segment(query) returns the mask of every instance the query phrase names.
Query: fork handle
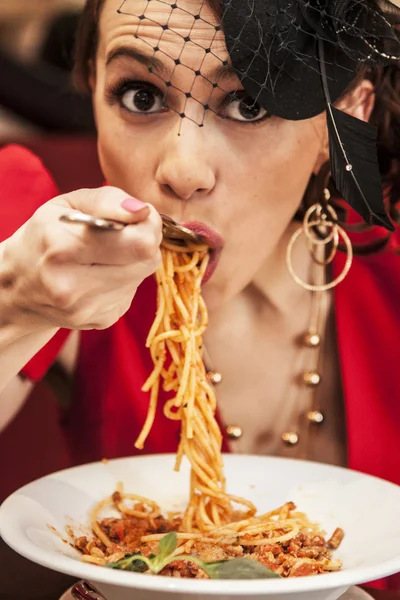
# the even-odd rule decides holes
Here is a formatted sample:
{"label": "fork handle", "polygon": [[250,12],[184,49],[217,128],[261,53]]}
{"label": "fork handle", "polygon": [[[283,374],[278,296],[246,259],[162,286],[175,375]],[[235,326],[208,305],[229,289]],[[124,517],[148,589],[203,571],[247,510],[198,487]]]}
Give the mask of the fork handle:
{"label": "fork handle", "polygon": [[75,212],[66,213],[60,216],[60,221],[68,223],[80,224],[84,224],[95,229],[108,230],[108,231],[113,230],[115,231],[124,229],[125,224],[121,222],[109,219],[99,218],[93,217],[79,211],[73,211]]}
{"label": "fork handle", "polygon": [[102,596],[87,583],[82,581],[74,585],[71,591],[72,597],[76,600],[107,600]]}

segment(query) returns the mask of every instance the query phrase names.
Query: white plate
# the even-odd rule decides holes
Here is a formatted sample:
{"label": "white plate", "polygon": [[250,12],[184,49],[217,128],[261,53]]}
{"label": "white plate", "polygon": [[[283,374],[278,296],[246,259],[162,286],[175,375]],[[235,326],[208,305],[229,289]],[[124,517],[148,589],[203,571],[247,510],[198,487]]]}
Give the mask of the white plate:
{"label": "white plate", "polygon": [[44,566],[94,583],[101,593],[113,600],[162,600],[167,592],[183,595],[188,600],[211,598],[227,599],[233,596],[244,599],[253,596],[259,600],[268,596],[279,596],[279,600],[335,600],[351,586],[383,577],[400,571],[400,487],[353,471],[306,461],[236,455],[224,456],[229,492],[252,499],[261,511],[270,509],[291,500],[329,532],[339,525],[345,529],[346,537],[337,554],[345,563],[342,571],[319,576],[277,580],[229,581],[164,578],[112,570],[82,563],[78,554],[51,531],[49,525],[62,532],[67,521],[88,524],[89,511],[95,502],[110,494],[118,481],[123,481],[127,490],[156,499],[166,510],[183,506],[187,497],[189,469],[186,464],[180,473],[173,472],[174,455],[144,456],[82,466],[48,476],[26,486],[6,500],[0,509],[0,534],[12,548],[27,558]]}

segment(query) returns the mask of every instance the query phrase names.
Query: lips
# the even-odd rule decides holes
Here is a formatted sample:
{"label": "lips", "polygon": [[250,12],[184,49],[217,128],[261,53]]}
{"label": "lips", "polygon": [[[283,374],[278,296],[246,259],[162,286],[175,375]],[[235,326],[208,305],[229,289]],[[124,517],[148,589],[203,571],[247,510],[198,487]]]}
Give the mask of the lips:
{"label": "lips", "polygon": [[210,259],[202,283],[205,284],[212,276],[217,266],[220,254],[224,245],[224,241],[220,234],[204,223],[196,221],[182,223],[183,226],[202,236],[210,249]]}

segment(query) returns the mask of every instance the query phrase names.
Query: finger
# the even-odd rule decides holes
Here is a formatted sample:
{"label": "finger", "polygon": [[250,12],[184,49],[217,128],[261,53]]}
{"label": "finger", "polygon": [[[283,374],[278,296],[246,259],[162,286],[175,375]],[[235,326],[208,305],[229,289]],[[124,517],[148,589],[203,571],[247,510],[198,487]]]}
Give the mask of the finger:
{"label": "finger", "polygon": [[144,221],[148,217],[150,210],[150,205],[142,202],[138,199],[129,196],[121,189],[109,186],[95,189],[81,189],[55,198],[52,202],[57,205],[79,211],[97,218],[109,219],[128,224],[136,223]]}

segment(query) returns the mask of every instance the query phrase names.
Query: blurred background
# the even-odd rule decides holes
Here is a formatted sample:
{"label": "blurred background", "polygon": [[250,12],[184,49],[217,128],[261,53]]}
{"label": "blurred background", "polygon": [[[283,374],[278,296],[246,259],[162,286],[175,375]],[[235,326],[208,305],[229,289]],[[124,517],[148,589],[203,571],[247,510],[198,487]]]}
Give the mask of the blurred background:
{"label": "blurred background", "polygon": [[0,0],[0,112],[0,139],[16,136],[23,139],[37,132],[93,132],[93,122],[89,100],[74,93],[69,77],[73,59],[73,47],[77,23],[84,0],[4,0]]}
{"label": "blurred background", "polygon": [[[84,187],[99,187],[103,182],[96,155],[95,131],[90,98],[81,96],[74,90],[71,80],[74,42],[79,15],[85,0],[0,0],[0,147],[13,143],[22,144],[40,157],[55,179],[61,193]],[[54,397],[47,382],[42,382],[35,390],[23,409],[0,435],[0,503],[10,493],[29,480],[70,465],[60,426],[63,410]]]}

